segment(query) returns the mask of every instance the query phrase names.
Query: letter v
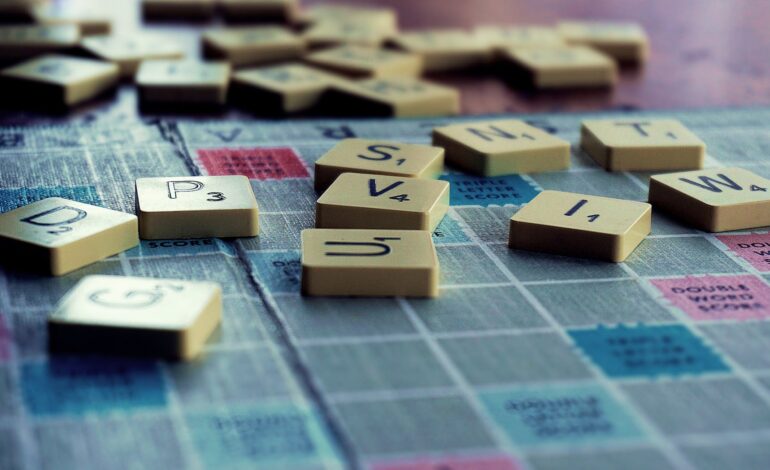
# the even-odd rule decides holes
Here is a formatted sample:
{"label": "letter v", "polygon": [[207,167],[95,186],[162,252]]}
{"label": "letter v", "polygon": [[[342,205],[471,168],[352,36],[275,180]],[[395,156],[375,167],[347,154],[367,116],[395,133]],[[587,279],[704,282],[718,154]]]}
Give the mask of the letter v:
{"label": "letter v", "polygon": [[376,183],[375,179],[369,179],[369,190],[370,196],[376,197],[386,193],[391,190],[403,184],[403,181],[399,181],[395,182],[379,191],[377,190]]}

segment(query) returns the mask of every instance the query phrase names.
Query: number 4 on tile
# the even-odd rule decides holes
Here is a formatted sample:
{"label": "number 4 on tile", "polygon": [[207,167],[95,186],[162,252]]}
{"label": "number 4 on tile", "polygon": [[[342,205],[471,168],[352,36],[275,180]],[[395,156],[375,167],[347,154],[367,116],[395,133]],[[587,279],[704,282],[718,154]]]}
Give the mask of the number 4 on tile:
{"label": "number 4 on tile", "polygon": [[[582,207],[589,201],[585,199],[581,199],[571,208],[563,215],[568,216],[572,216],[582,208]],[[587,216],[589,222],[593,222],[599,218],[600,214],[592,214]]]}
{"label": "number 4 on tile", "polygon": [[[403,181],[397,181],[391,184],[380,190],[377,189],[376,183],[375,179],[371,178],[368,183],[369,183],[369,194],[373,197],[377,197],[386,193],[394,189],[403,184]],[[400,202],[410,201],[407,194],[401,194],[399,195],[391,196],[390,199],[396,200]]]}

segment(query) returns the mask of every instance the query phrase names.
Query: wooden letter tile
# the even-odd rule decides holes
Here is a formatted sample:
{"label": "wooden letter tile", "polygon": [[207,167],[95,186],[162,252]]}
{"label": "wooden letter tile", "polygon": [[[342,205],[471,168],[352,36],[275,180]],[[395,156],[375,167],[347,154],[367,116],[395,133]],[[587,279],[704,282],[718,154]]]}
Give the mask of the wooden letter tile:
{"label": "wooden letter tile", "polygon": [[400,76],[411,77],[419,76],[421,72],[421,59],[418,55],[396,51],[364,46],[345,45],[310,54],[305,60],[312,65],[345,75],[354,78],[367,78]]}
{"label": "wooden letter tile", "polygon": [[422,57],[424,71],[428,73],[464,69],[485,64],[492,60],[492,47],[476,35],[462,30],[448,29],[446,30],[428,30],[402,33],[393,39],[393,43],[401,49],[418,55]]}
{"label": "wooden letter tile", "polygon": [[152,59],[181,59],[184,55],[182,49],[175,43],[164,38],[146,35],[133,34],[129,36],[92,36],[83,39],[81,45],[88,52],[101,59],[117,64],[120,70],[121,77],[128,78],[133,77],[142,61]]}
{"label": "wooden letter tile", "polygon": [[148,103],[186,103],[209,104],[222,104],[226,102],[230,71],[230,65],[226,63],[162,60],[149,60],[142,63],[136,77],[136,82],[142,101]]}
{"label": "wooden letter tile", "polygon": [[254,110],[261,113],[276,114],[291,113],[303,111],[313,107],[319,102],[323,94],[337,77],[314,68],[299,64],[286,64],[273,66],[243,69],[233,73],[232,84],[233,103],[239,106]]}
{"label": "wooden letter tile", "polygon": [[584,46],[550,46],[546,47],[518,47],[505,50],[502,55],[513,65],[514,78],[537,88],[605,87],[614,85],[617,80],[617,66],[611,58],[599,52]]}
{"label": "wooden letter tile", "polygon": [[221,29],[204,32],[202,38],[204,55],[208,58],[228,61],[235,67],[263,64],[273,62],[298,58],[304,52],[305,46],[304,41],[286,28],[275,26],[259,26],[257,27],[242,27]]}
{"label": "wooden letter tile", "polygon": [[646,34],[640,25],[633,23],[566,21],[558,24],[558,31],[569,44],[584,45],[593,47],[622,62],[644,62],[649,54],[649,46]]}

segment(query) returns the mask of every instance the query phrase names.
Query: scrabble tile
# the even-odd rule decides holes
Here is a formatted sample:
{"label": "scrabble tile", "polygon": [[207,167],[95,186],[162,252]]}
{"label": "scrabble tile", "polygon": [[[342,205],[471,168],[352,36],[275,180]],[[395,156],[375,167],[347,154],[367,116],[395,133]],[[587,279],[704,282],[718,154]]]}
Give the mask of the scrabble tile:
{"label": "scrabble tile", "polygon": [[246,22],[251,21],[269,21],[292,22],[298,12],[298,0],[218,0],[219,7],[228,21]]}
{"label": "scrabble tile", "polygon": [[319,102],[323,94],[337,77],[314,68],[300,64],[286,64],[273,66],[244,69],[235,72],[232,77],[232,86],[233,102],[239,105],[252,108],[261,112],[293,113],[309,109]]}
{"label": "scrabble tile", "polygon": [[446,29],[442,30],[427,30],[402,33],[391,40],[398,48],[414,53],[422,57],[423,63],[423,71],[428,72],[438,72],[469,68],[485,64],[492,60],[492,48],[476,35],[459,29]]}
{"label": "scrabble tile", "polygon": [[563,170],[570,167],[570,146],[569,142],[518,120],[502,120],[504,121],[473,122],[433,128],[433,145],[445,148],[447,162],[465,170],[484,176],[496,176],[515,173],[528,173]]}
{"label": "scrabble tile", "polygon": [[302,294],[312,296],[385,296],[434,297],[438,296],[439,265],[430,232],[410,230],[307,229],[302,231],[302,275],[301,280]]}
{"label": "scrabble tile", "polygon": [[141,101],[148,103],[185,103],[208,104],[225,104],[230,77],[230,65],[226,63],[164,60],[149,60],[143,62],[139,69],[135,80],[138,88]]}
{"label": "scrabble tile", "polygon": [[419,179],[357,173],[342,173],[317,200],[316,209],[316,228],[352,228],[423,230],[433,231],[446,214],[449,204],[449,182],[430,179]]}
{"label": "scrabble tile", "polygon": [[118,69],[116,65],[106,62],[51,54],[39,57],[3,70],[0,74],[0,78],[6,91],[13,90],[15,94],[26,97],[30,100],[48,105],[71,106],[92,98],[115,86],[118,81]]}
{"label": "scrabble tile", "polygon": [[734,168],[718,168],[654,175],[650,178],[649,201],[656,209],[661,209],[682,222],[708,232],[720,232],[770,226],[770,181],[747,170]]}
{"label": "scrabble tile", "polygon": [[634,201],[549,190],[540,193],[510,218],[509,246],[513,248],[621,262],[633,251],[650,232],[651,226],[651,204]]}
{"label": "scrabble tile", "polygon": [[317,23],[325,21],[335,21],[341,18],[371,25],[379,30],[390,32],[395,32],[398,28],[398,22],[395,10],[390,8],[380,8],[365,6],[356,6],[348,4],[320,4],[311,6],[304,11],[301,15],[305,22],[310,23]]}
{"label": "scrabble tile", "polygon": [[352,138],[342,140],[315,162],[315,191],[324,191],[341,174],[346,172],[396,176],[410,178],[436,179],[442,172],[444,160],[444,149],[439,147],[390,141]]}
{"label": "scrabble tile", "polygon": [[622,62],[642,62],[646,60],[649,54],[649,46],[646,34],[640,25],[633,23],[566,21],[559,23],[557,27],[560,34],[569,44],[583,45],[590,46]]}
{"label": "scrabble tile", "polygon": [[136,179],[136,203],[139,220],[139,231],[141,239],[160,239],[226,237],[249,237],[258,235],[258,207],[248,178],[238,175],[231,176],[200,176],[178,177],[142,178]]}
{"label": "scrabble tile", "polygon": [[349,45],[345,45],[325,50],[308,55],[305,60],[312,65],[355,78],[396,77],[400,76],[413,77],[419,76],[421,72],[421,58],[417,55],[392,50],[361,46]]}
{"label": "scrabble tile", "polygon": [[184,55],[182,49],[175,43],[164,38],[137,34],[133,34],[129,36],[93,36],[82,39],[81,45],[86,51],[103,60],[115,63],[119,67],[121,78],[133,77],[142,61],[156,59],[181,59]]}
{"label": "scrabble tile", "polygon": [[44,4],[34,9],[32,14],[34,22],[41,25],[74,25],[79,28],[81,36],[101,35],[110,34],[112,30],[112,22],[110,13],[101,9],[93,9],[93,5],[63,4],[58,3],[54,4]]}
{"label": "scrabble tile", "polygon": [[564,40],[555,28],[540,26],[479,26],[474,31],[477,37],[485,44],[496,49],[504,49],[518,47],[558,46],[564,44]]}
{"label": "scrabble tile", "polygon": [[138,244],[136,216],[74,201],[56,197],[41,200],[13,210],[0,215],[0,250],[2,258],[18,267],[57,275],[62,275],[126,250]]}
{"label": "scrabble tile", "polygon": [[414,78],[399,77],[369,79],[360,81],[338,81],[333,83],[323,102],[329,111],[338,114],[353,115],[408,117],[443,116],[458,114],[460,105],[459,92],[454,88]]}
{"label": "scrabble tile", "polygon": [[349,18],[344,15],[333,19],[326,19],[316,22],[303,33],[303,37],[310,47],[315,48],[348,44],[372,47],[378,47],[395,34],[389,27],[380,25],[369,21],[365,18]]}
{"label": "scrabble tile", "polygon": [[229,28],[206,31],[202,36],[202,43],[204,54],[207,58],[226,60],[231,63],[234,67],[261,64],[298,58],[305,50],[304,41],[299,37],[285,28],[276,26],[259,26],[257,27],[247,27]]}
{"label": "scrabble tile", "polygon": [[25,59],[48,53],[65,50],[77,46],[81,36],[77,25],[37,25],[35,26],[0,26],[0,60],[4,61]]}
{"label": "scrabble tile", "polygon": [[503,52],[504,59],[512,65],[514,77],[529,85],[539,88],[603,87],[615,85],[617,78],[617,66],[611,58],[590,48],[582,46],[550,46],[546,47],[519,47],[508,49]]}
{"label": "scrabble tile", "polygon": [[145,18],[158,19],[207,19],[213,17],[215,10],[216,4],[215,0],[142,0],[142,11]]}
{"label": "scrabble tile", "polygon": [[630,171],[696,169],[703,167],[706,146],[702,141],[677,120],[671,119],[611,119],[583,121],[581,128],[581,146],[598,164],[611,171]]}
{"label": "scrabble tile", "polygon": [[132,355],[189,360],[199,355],[206,341],[219,324],[222,313],[222,298],[221,287],[216,283],[172,279],[95,275],[83,278],[68,292],[48,318],[49,348],[55,352],[78,352]]}

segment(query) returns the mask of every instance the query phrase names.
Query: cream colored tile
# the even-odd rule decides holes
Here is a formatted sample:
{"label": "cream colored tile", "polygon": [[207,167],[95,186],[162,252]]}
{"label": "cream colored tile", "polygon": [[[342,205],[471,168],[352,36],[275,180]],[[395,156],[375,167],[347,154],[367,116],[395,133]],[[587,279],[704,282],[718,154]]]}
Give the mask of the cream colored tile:
{"label": "cream colored tile", "polygon": [[231,176],[205,176],[142,178],[136,180],[136,196],[140,235],[142,239],[199,238],[212,237],[249,237],[258,235],[258,207],[249,180],[244,176],[235,175]]}
{"label": "cream colored tile", "polygon": [[365,19],[353,19],[342,16],[334,19],[324,19],[316,22],[303,33],[303,37],[307,42],[309,46],[315,48],[348,44],[372,47],[378,47],[395,34],[393,30],[376,22],[371,22]]}
{"label": "cream colored tile", "polygon": [[382,140],[356,139],[342,140],[315,162],[315,189],[320,192],[324,190],[341,174],[347,172],[386,175],[413,178],[424,178],[433,179],[438,177],[443,170],[444,156],[444,148]]}
{"label": "cream colored tile", "polygon": [[142,9],[144,16],[148,18],[167,19],[206,19],[214,16],[216,4],[215,0],[142,0]]}
{"label": "cream colored tile", "polygon": [[203,33],[202,38],[202,44],[204,55],[208,58],[226,60],[236,67],[261,64],[297,58],[303,54],[305,49],[304,40],[284,27],[274,26],[257,26],[255,27],[238,27],[210,30]]}
{"label": "cream colored tile", "polygon": [[137,216],[61,198],[46,198],[0,215],[0,248],[12,265],[25,270],[41,271],[55,275],[62,275],[126,250],[138,244]]}
{"label": "cream colored tile", "polygon": [[608,22],[565,21],[559,23],[557,27],[560,34],[570,44],[591,46],[618,60],[626,62],[642,62],[646,60],[649,54],[649,43],[646,33],[640,25],[635,23]]}
{"label": "cream colored tile", "polygon": [[519,120],[503,120],[500,121],[472,122],[433,128],[433,146],[442,147],[446,150],[446,159],[448,163],[480,175],[493,176],[515,173],[528,173],[563,170],[570,167],[570,143]]}
{"label": "cream colored tile", "polygon": [[207,339],[216,328],[220,321],[222,310],[221,288],[217,283],[167,279],[98,275],[83,277],[60,302],[56,309],[48,318],[48,327],[50,346],[53,351],[123,354],[179,359],[192,359],[200,354]]}
{"label": "cream colored tile", "polygon": [[709,232],[718,232],[770,226],[770,181],[747,170],[733,167],[734,168],[717,168],[657,175],[650,177],[649,200],[656,209],[661,209],[684,223]]}
{"label": "cream colored tile", "polygon": [[33,59],[3,70],[0,75],[7,93],[13,92],[19,96],[26,96],[37,103],[45,103],[51,106],[71,106],[92,98],[114,87],[119,79],[117,66],[111,63],[52,54]]}
{"label": "cream colored tile", "polygon": [[548,190],[540,193],[513,216],[510,221],[509,246],[513,248],[540,251],[571,256],[594,258],[617,262],[623,261],[651,231],[651,204],[634,201]]}
{"label": "cream colored tile", "polygon": [[503,57],[513,65],[515,75],[521,76],[525,81],[538,88],[604,87],[614,85],[617,81],[617,66],[611,58],[590,48],[582,46],[548,46],[546,47],[521,47],[506,49],[503,53]]}
{"label": "cream colored tile", "polygon": [[317,23],[329,21],[338,21],[341,19],[351,22],[363,23],[370,26],[379,31],[394,32],[398,31],[398,20],[395,10],[390,8],[380,8],[365,6],[356,6],[348,4],[321,4],[308,7],[301,15],[304,22],[311,23]]}
{"label": "cream colored tile", "polygon": [[423,71],[428,72],[434,72],[464,69],[486,64],[492,60],[492,47],[476,35],[460,29],[442,29],[440,30],[428,30],[408,32],[404,32],[393,38],[392,42],[401,49],[421,56],[423,61]]}
{"label": "cream colored tile", "polygon": [[220,104],[226,103],[231,68],[228,63],[162,60],[148,60],[141,64],[135,79],[139,92],[142,101],[148,103],[181,103]]}
{"label": "cream colored tile", "polygon": [[329,94],[328,105],[337,113],[357,115],[407,117],[444,116],[459,114],[460,96],[458,91],[454,88],[414,78],[398,77],[369,79],[361,81],[337,81],[332,86]]}
{"label": "cream colored tile", "polygon": [[553,46],[563,45],[564,41],[562,37],[554,27],[534,26],[482,26],[475,29],[475,33],[482,42],[495,49],[504,49],[518,47],[530,47]]}
{"label": "cream colored tile", "polygon": [[449,182],[430,179],[420,179],[358,173],[342,173],[317,200],[316,209],[316,227],[321,228],[396,229],[433,231],[446,214],[449,206]]}
{"label": "cream colored tile", "polygon": [[52,25],[73,25],[79,28],[81,36],[100,35],[110,34],[112,30],[112,26],[114,15],[111,15],[108,10],[97,8],[95,9],[93,4],[65,4],[58,3],[54,4],[47,4],[41,5],[33,10],[33,17],[36,24],[49,26]]}
{"label": "cream colored tile", "polygon": [[184,54],[180,46],[171,40],[160,37],[138,34],[127,36],[93,36],[82,39],[81,45],[84,49],[99,58],[117,64],[122,77],[133,77],[142,61],[153,59],[182,59]]}
{"label": "cream colored tile", "polygon": [[430,232],[410,230],[307,229],[302,231],[302,291],[304,295],[317,296],[387,296],[434,297],[438,296],[439,265]]}
{"label": "cream colored tile", "polygon": [[37,26],[0,26],[0,59],[7,60],[17,60],[29,58],[39,55],[63,50],[77,46],[81,36],[79,27],[75,25],[41,25]]}
{"label": "cream colored tile", "polygon": [[606,169],[612,171],[676,170],[702,168],[705,156],[705,144],[676,119],[611,119],[609,120],[593,120],[583,121],[581,129],[581,146],[595,161]]}
{"label": "cream colored tile", "polygon": [[218,0],[219,7],[227,19],[240,22],[251,21],[269,21],[292,22],[294,21],[299,11],[299,0]]}
{"label": "cream colored tile", "polygon": [[304,59],[312,65],[319,67],[354,78],[396,77],[415,77],[421,74],[421,59],[419,55],[390,50],[371,47],[350,45],[344,45],[311,54]]}
{"label": "cream colored tile", "polygon": [[235,97],[233,101],[242,106],[251,107],[260,112],[283,113],[291,113],[306,110],[317,104],[326,90],[337,77],[315,68],[300,64],[286,64],[273,66],[243,69],[234,73],[232,79],[232,90]]}

